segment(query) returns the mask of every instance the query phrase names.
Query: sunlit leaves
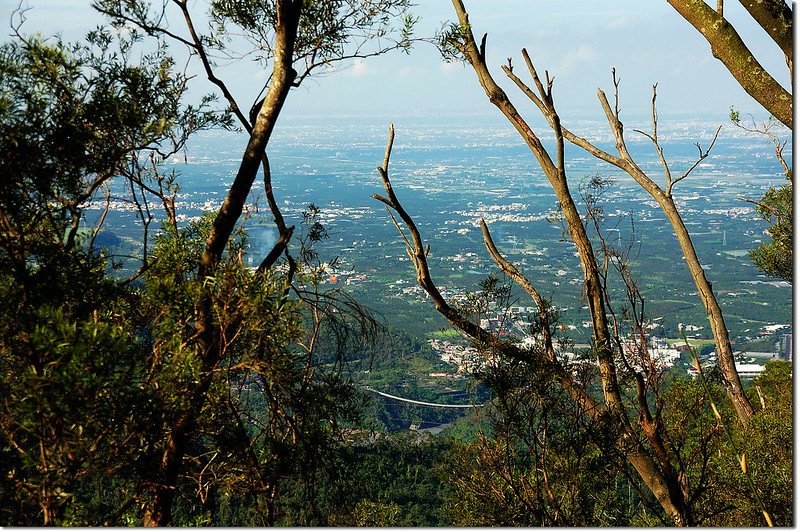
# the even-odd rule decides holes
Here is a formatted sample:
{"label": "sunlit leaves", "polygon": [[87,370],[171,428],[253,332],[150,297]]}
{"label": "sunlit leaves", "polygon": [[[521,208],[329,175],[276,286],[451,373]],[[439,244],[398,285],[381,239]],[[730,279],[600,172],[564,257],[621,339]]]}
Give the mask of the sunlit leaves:
{"label": "sunlit leaves", "polygon": [[793,283],[793,187],[791,181],[780,188],[771,187],[763,197],[757,203],[756,210],[761,217],[770,224],[766,232],[772,239],[761,244],[750,252],[750,256],[756,266],[769,276],[780,278]]}

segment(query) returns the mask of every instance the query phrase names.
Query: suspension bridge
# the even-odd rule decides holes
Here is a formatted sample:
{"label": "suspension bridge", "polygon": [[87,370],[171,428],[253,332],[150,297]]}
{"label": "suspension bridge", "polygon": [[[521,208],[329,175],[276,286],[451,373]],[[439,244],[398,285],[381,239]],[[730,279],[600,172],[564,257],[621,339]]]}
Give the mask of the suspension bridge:
{"label": "suspension bridge", "polygon": [[477,408],[483,405],[478,405],[446,404],[434,403],[409,399],[385,393],[366,386],[360,386],[364,389],[371,392],[386,398],[417,405],[438,408],[455,408],[453,409]]}

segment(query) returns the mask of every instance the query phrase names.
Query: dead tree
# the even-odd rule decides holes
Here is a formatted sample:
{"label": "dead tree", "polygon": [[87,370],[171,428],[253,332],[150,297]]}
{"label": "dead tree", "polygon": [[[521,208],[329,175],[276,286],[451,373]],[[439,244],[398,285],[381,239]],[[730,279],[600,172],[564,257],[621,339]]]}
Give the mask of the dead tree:
{"label": "dead tree", "polygon": [[[592,321],[593,338],[603,393],[603,403],[597,402],[578,387],[555,357],[549,334],[544,336],[545,356],[561,383],[590,419],[598,423],[610,423],[617,435],[616,443],[675,524],[690,525],[694,522],[687,485],[671,462],[663,441],[663,429],[657,416],[652,414],[640,385],[638,397],[638,425],[632,422],[623,403],[615,360],[615,346],[619,349],[619,335],[612,334],[607,311],[607,292],[592,245],[569,188],[564,161],[564,140],[583,147],[596,156],[627,171],[658,201],[674,228],[707,310],[719,351],[726,359],[720,364],[726,377],[729,394],[740,417],[745,420],[752,414],[736,374],[724,319],[672,198],[672,187],[686,177],[707,156],[712,144],[704,150],[700,147],[698,160],[683,174],[673,177],[659,144],[654,90],[653,111],[653,134],[645,133],[655,145],[666,174],[667,188],[662,189],[638,168],[626,148],[617,104],[613,111],[604,94],[599,95],[617,143],[618,158],[603,152],[564,128],[554,106],[552,94],[553,79],[546,71],[544,80],[540,79],[527,53],[523,54],[536,88],[535,93],[514,75],[510,66],[504,66],[504,71],[537,105],[555,134],[556,150],[554,159],[492,77],[485,62],[485,38],[480,47],[476,43],[465,8],[460,0],[453,0],[459,23],[448,43],[472,66],[490,102],[498,108],[514,127],[531,150],[557,196],[569,235],[577,250],[584,278],[584,291]],[[461,315],[444,300],[432,280],[427,263],[429,248],[425,246],[413,220],[397,199],[387,174],[393,135],[391,131],[383,166],[379,169],[388,197],[374,196],[400,217],[410,235],[409,239],[393,215],[393,220],[406,242],[408,254],[415,266],[418,283],[432,298],[436,307],[453,325],[481,343],[510,357],[519,356],[514,346],[498,339]],[[536,290],[511,264],[504,260],[492,242],[488,227],[481,223],[487,248],[498,266],[527,292],[537,304],[541,319],[546,319],[546,311]]]}
{"label": "dead tree", "polygon": [[[729,336],[723,313],[705,273],[687,228],[675,203],[673,187],[687,177],[709,154],[717,138],[718,130],[708,147],[704,149],[698,144],[698,157],[690,167],[679,175],[674,175],[665,157],[658,138],[658,117],[656,105],[656,86],[654,86],[651,107],[653,129],[651,133],[637,130],[653,142],[664,172],[666,186],[662,187],[646,174],[633,159],[626,145],[618,104],[619,82],[614,74],[614,105],[613,110],[604,92],[598,88],[598,97],[615,140],[617,155],[610,154],[562,126],[553,106],[541,98],[504,65],[505,73],[536,105],[551,125],[558,123],[564,137],[570,142],[584,149],[592,155],[617,167],[629,174],[658,203],[671,225],[704,306],[715,341],[721,370],[724,376],[727,391],[740,419],[744,422],[752,416],[753,410],[745,395],[737,372]],[[535,83],[540,85],[536,71],[527,51],[523,49],[522,54]]]}
{"label": "dead tree", "polygon": [[[548,161],[563,194],[562,204],[571,205],[579,227],[570,227],[571,237],[584,239],[581,257],[587,291],[594,290],[595,300],[592,308],[596,351],[603,392],[603,401],[599,402],[590,395],[556,356],[549,333],[547,307],[533,284],[512,264],[503,258],[493,241],[487,225],[481,222],[485,245],[500,269],[528,293],[537,305],[540,318],[545,325],[542,329],[544,347],[542,364],[546,365],[557,383],[567,391],[587,418],[614,435],[615,445],[627,459],[673,521],[681,525],[690,525],[694,522],[686,491],[676,470],[670,463],[659,432],[644,424],[641,433],[629,416],[623,400],[615,366],[615,353],[605,311],[605,297],[599,271],[585,227],[566,185],[562,143],[558,163],[553,163],[543,146],[539,153],[544,161]],[[406,250],[416,270],[417,282],[432,299],[437,310],[454,326],[493,352],[501,356],[519,360],[529,356],[518,345],[501,339],[464,316],[445,300],[432,278],[427,260],[430,248],[426,245],[413,219],[404,208],[397,197],[390,181],[388,168],[395,131],[391,127],[383,164],[378,168],[387,196],[375,194],[374,198],[385,204],[392,219],[406,244]],[[539,140],[520,118],[520,127],[526,129],[537,146],[541,147]],[[649,412],[640,412],[640,419],[651,419]],[[473,41],[474,53],[479,53]],[[512,109],[510,102],[505,98],[506,104]],[[645,400],[643,408],[648,408]]]}

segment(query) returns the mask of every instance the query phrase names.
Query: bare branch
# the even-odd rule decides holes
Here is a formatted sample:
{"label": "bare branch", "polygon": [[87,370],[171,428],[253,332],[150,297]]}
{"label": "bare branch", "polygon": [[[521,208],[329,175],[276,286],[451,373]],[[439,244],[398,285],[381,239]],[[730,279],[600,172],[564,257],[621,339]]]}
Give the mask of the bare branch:
{"label": "bare branch", "polygon": [[[502,68],[506,74],[520,89],[540,110],[545,117],[549,119],[549,108],[542,99],[541,95],[546,94],[545,90],[534,70],[532,72],[536,84],[539,91],[539,96],[535,93],[517,76],[513,73],[512,69],[505,65]],[[533,68],[531,64],[529,68]]]}
{"label": "bare branch", "polygon": [[757,124],[754,117],[750,115],[752,125],[748,126],[744,124],[740,121],[738,112],[731,108],[731,122],[737,127],[747,132],[765,136],[770,139],[774,147],[776,157],[781,165],[785,177],[791,182],[793,179],[792,172],[787,163],[783,155],[783,151],[787,143],[787,140],[781,140],[776,134],[771,131],[777,123],[772,117],[761,124]]}
{"label": "bare branch", "polygon": [[719,126],[714,135],[711,142],[704,152],[702,148],[698,142],[696,145],[699,153],[696,161],[679,177],[670,182],[666,191],[667,195],[671,195],[672,186],[684,179],[704,160],[708,157],[718,137],[722,126]]}
{"label": "bare branch", "polygon": [[[92,7],[98,12],[111,18],[120,20],[134,25],[140,28],[148,34],[152,36],[160,34],[168,37],[186,46],[191,49],[195,49],[195,44],[192,42],[172,32],[161,26],[149,24],[144,20],[140,19],[135,19],[127,15],[121,11],[112,11],[105,9],[97,3],[93,3]],[[165,15],[162,12],[162,17]]]}
{"label": "bare branch", "polygon": [[[753,411],[743,391],[740,378],[736,371],[730,339],[722,311],[697,255],[693,242],[671,195],[671,186],[687,176],[701,161],[697,161],[681,178],[669,182],[667,191],[662,189],[639,168],[627,149],[623,134],[623,127],[618,115],[618,109],[612,110],[604,92],[598,88],[598,97],[614,136],[619,157],[614,156],[598,148],[586,140],[562,128],[564,137],[571,142],[583,148],[593,155],[625,171],[654,198],[669,220],[680,245],[706,311],[715,340],[720,368],[723,372],[728,393],[740,419],[744,422],[752,415]],[[720,129],[718,129],[706,152],[699,148],[701,160],[705,158],[717,139]],[[615,93],[618,93],[618,83],[614,75]]]}
{"label": "bare branch", "polygon": [[[651,112],[653,128],[652,136],[638,129],[633,130],[649,138],[654,145],[658,155],[661,164],[664,170],[667,186],[667,193],[669,196],[673,181],[669,165],[664,155],[663,149],[658,140],[658,116],[656,103],[657,97],[657,84],[653,84],[653,94],[651,102]],[[617,92],[615,88],[615,94]]]}
{"label": "bare branch", "polygon": [[512,264],[505,259],[499,252],[494,243],[487,225],[483,219],[481,219],[480,226],[483,235],[484,243],[491,256],[500,269],[529,294],[537,306],[543,325],[543,334],[548,358],[552,361],[556,361],[552,343],[549,326],[549,318],[546,305],[543,299],[538,291],[528,279]]}
{"label": "bare branch", "polygon": [[739,199],[748,203],[750,203],[770,212],[776,219],[776,220],[780,220],[780,213],[772,206],[765,203],[742,196],[739,196]]}
{"label": "bare branch", "polygon": [[[237,117],[242,125],[248,133],[252,133],[252,125],[244,115],[232,94],[225,83],[215,75],[214,71],[205,48],[200,37],[197,33],[190,13],[186,2],[177,2],[184,17],[185,23],[190,33],[192,39],[192,43],[187,44],[196,52],[201,61],[207,76],[208,80],[218,87],[227,101],[231,110]],[[169,36],[185,42],[179,38]]]}
{"label": "bare branch", "polygon": [[279,237],[270,252],[265,257],[257,268],[257,272],[261,273],[267,270],[276,262],[279,256],[283,253],[292,237],[295,227],[296,226],[290,226],[280,233]]}
{"label": "bare branch", "polygon": [[[398,232],[404,241],[406,245],[406,251],[412,261],[413,259],[413,248],[401,226],[400,226],[392,212],[387,205],[385,208],[392,221]],[[425,252],[425,256],[426,258],[431,247],[428,245]]]}
{"label": "bare branch", "polygon": [[104,183],[105,195],[105,199],[104,208],[100,218],[94,230],[91,238],[89,242],[88,247],[90,250],[94,248],[94,243],[103,225],[109,211],[110,207],[111,194],[107,183]]}
{"label": "bare branch", "polygon": [[428,265],[427,258],[430,248],[424,245],[421,235],[414,221],[399,201],[394,191],[387,171],[394,138],[394,127],[390,125],[384,163],[378,170],[388,197],[384,197],[377,195],[372,196],[393,210],[400,218],[411,236],[410,241],[406,239],[409,253],[416,272],[417,282],[426,292],[433,301],[437,311],[449,320],[454,326],[483,344],[496,349],[512,349],[518,358],[523,356],[519,351],[512,348],[498,338],[463,316],[447,303],[432,279]]}
{"label": "bare branch", "polygon": [[530,57],[527,51],[527,49],[523,48],[522,51],[523,58],[541,97],[544,99],[547,94],[541,82],[536,70]]}
{"label": "bare branch", "polygon": [[393,124],[390,124],[389,129],[386,148],[383,163],[381,167],[383,174],[386,174],[388,179],[389,164],[395,135],[395,132]]}
{"label": "bare branch", "polygon": [[619,87],[621,80],[617,78],[616,73],[616,69],[612,67],[612,80],[614,87],[614,98],[615,100],[614,115],[619,122],[620,113],[619,104]]}

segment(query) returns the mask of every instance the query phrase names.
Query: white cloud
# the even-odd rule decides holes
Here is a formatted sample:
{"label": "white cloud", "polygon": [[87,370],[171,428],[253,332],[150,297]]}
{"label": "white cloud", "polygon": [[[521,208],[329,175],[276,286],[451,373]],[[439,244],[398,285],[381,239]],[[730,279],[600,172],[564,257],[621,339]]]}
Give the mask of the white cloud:
{"label": "white cloud", "polygon": [[589,45],[582,44],[577,49],[566,54],[559,70],[561,72],[567,72],[574,69],[594,62],[599,58],[599,54],[595,48]]}
{"label": "white cloud", "polygon": [[617,31],[634,27],[641,22],[640,21],[639,17],[626,14],[618,17],[612,20],[605,25],[604,29],[611,31]]}
{"label": "white cloud", "polygon": [[458,72],[463,69],[463,64],[457,61],[448,62],[442,61],[440,64],[440,69],[443,74],[448,75],[452,75]]}
{"label": "white cloud", "polygon": [[358,78],[369,76],[373,71],[363,59],[358,58],[354,60],[353,65],[347,69],[348,76]]}

